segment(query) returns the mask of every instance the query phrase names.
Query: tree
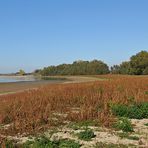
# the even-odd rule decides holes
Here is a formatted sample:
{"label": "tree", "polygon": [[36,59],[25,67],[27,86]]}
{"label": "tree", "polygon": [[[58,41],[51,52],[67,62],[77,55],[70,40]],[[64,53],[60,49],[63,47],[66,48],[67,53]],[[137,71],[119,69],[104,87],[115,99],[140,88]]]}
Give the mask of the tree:
{"label": "tree", "polygon": [[148,75],[148,67],[146,67],[143,72],[143,75]]}
{"label": "tree", "polygon": [[109,66],[108,68],[107,64],[104,63],[104,62],[96,60],[91,61],[88,65],[89,69],[87,70],[89,70],[89,74],[95,75],[96,74],[105,74],[109,73]]}
{"label": "tree", "polygon": [[130,66],[130,62],[122,62],[122,64],[120,64],[120,74],[129,74],[130,72],[131,67]]}
{"label": "tree", "polygon": [[105,63],[101,61],[95,60],[88,62],[90,61],[86,61],[78,60],[80,61],[76,61],[71,64],[63,64],[56,66],[52,66],[46,67],[42,70],[40,71],[41,75],[45,76],[52,75],[90,75],[105,74],[109,73],[109,69],[107,65],[106,63],[105,65]]}
{"label": "tree", "polygon": [[115,65],[112,67],[111,68],[111,72],[113,73],[124,74],[139,75],[146,74],[144,75],[148,74],[148,52],[146,51],[142,51],[140,52],[135,55],[131,57],[129,62],[123,62],[119,65]]}
{"label": "tree", "polygon": [[131,72],[129,73],[133,74],[140,75],[144,73],[145,69],[147,69],[148,65],[148,52],[146,51],[142,51],[138,53],[130,58],[130,60]]}
{"label": "tree", "polygon": [[21,75],[25,75],[25,71],[21,69],[19,71],[20,76]]}
{"label": "tree", "polygon": [[113,65],[111,68],[111,73],[114,74],[120,74],[120,66],[118,65]]}

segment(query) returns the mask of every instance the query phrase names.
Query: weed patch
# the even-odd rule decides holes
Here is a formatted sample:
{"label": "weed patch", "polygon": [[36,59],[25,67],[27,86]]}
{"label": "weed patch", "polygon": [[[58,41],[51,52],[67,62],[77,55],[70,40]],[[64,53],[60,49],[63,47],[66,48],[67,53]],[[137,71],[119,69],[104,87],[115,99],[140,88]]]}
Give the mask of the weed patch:
{"label": "weed patch", "polygon": [[96,137],[96,136],[92,130],[88,129],[86,129],[86,130],[81,132],[77,134],[78,138],[85,141],[89,141],[93,138]]}
{"label": "weed patch", "polygon": [[131,105],[117,104],[112,105],[111,108],[113,114],[120,117],[127,117],[133,119],[139,119],[148,118],[148,102],[143,102],[141,103],[136,103]]}
{"label": "weed patch", "polygon": [[124,117],[125,118],[121,117],[123,118],[119,118],[119,120],[112,126],[115,128],[123,131],[124,132],[133,132],[133,128],[131,123],[129,119],[128,121],[128,119]]}
{"label": "weed patch", "polygon": [[23,146],[23,148],[31,148],[29,147],[34,148],[80,148],[80,144],[74,141],[75,140],[70,140],[64,139],[52,141],[46,137],[43,137],[35,139],[35,141],[31,142],[33,141],[30,141],[26,142]]}

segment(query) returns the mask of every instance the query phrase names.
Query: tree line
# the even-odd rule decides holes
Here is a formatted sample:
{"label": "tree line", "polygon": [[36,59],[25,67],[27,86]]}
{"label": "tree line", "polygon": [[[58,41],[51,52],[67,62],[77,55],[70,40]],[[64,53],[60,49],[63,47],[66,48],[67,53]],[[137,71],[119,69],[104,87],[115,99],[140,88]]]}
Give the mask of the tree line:
{"label": "tree line", "polygon": [[146,51],[142,51],[140,52],[135,55],[131,57],[129,61],[123,62],[119,65],[115,65],[111,67],[111,73],[116,74],[122,74],[137,75],[148,75],[148,52]]}
{"label": "tree line", "polygon": [[78,60],[80,61],[76,61],[71,64],[63,64],[56,66],[52,66],[46,67],[41,70],[36,70],[36,73],[39,73],[44,76],[53,75],[92,75],[101,74],[105,74],[109,73],[109,67],[104,62],[96,60],[90,61],[86,61]]}
{"label": "tree line", "polygon": [[142,51],[131,57],[129,61],[122,62],[120,65],[116,65],[112,66],[109,70],[109,66],[105,63],[104,62],[99,60],[87,61],[81,61],[83,60],[76,61],[71,64],[63,64],[56,66],[49,66],[44,68],[40,70],[36,70],[35,73],[43,76],[58,75],[96,75],[112,73],[113,74],[121,74],[140,75],[147,75],[148,73],[148,52],[146,51]]}

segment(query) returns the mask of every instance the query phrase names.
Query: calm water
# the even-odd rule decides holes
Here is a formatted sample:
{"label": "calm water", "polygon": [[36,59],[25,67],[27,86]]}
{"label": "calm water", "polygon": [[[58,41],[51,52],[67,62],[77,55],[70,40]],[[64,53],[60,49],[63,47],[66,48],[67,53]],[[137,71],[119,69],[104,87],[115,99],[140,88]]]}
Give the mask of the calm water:
{"label": "calm water", "polygon": [[36,79],[32,76],[0,76],[0,83],[4,83],[13,82],[20,82],[31,81],[35,81]]}

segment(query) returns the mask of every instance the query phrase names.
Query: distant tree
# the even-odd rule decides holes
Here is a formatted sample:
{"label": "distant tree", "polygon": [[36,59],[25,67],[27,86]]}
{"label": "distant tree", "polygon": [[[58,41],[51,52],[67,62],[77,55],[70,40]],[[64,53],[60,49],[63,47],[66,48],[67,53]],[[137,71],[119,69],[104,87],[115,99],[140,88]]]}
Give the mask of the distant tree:
{"label": "distant tree", "polygon": [[144,75],[148,74],[148,52],[146,51],[142,51],[140,52],[135,55],[131,57],[129,62],[123,62],[119,65],[115,65],[112,67],[111,68],[111,73],[124,74],[139,75],[146,74]]}
{"label": "distant tree", "polygon": [[41,71],[43,71],[41,69],[37,69],[31,74],[37,75],[41,75]]}
{"label": "distant tree", "polygon": [[120,74],[129,74],[130,72],[131,67],[130,66],[130,62],[122,62],[122,64],[120,64]]}
{"label": "distant tree", "polygon": [[44,76],[53,75],[90,75],[95,74],[93,75],[101,74],[105,74],[109,73],[109,69],[107,65],[107,64],[103,63],[105,62],[94,60],[90,62],[89,61],[85,61],[79,60],[80,61],[75,61],[71,64],[63,64],[56,66],[52,66],[46,67],[42,70],[41,70],[40,74]]}
{"label": "distant tree", "polygon": [[[45,76],[52,75],[94,75],[103,74],[107,74],[110,72],[107,64],[101,61],[97,60],[90,61],[86,61],[78,60],[79,61],[75,61],[71,64],[62,64],[57,66],[53,66],[45,67],[44,69],[40,70],[40,74]],[[115,65],[111,67],[111,73],[114,74],[123,74],[140,75],[144,74],[147,75],[148,73],[148,52],[146,51],[142,51],[138,53],[130,58],[130,61],[123,62],[119,65]]]}
{"label": "distant tree", "polygon": [[94,61],[89,62],[88,67],[89,67],[88,71],[89,69],[89,74],[95,75],[96,74],[105,74],[109,73],[109,66],[108,68],[107,64],[104,63],[104,62],[96,60],[92,60]]}
{"label": "distant tree", "polygon": [[143,71],[143,75],[148,75],[148,67],[146,67]]}
{"label": "distant tree", "polygon": [[146,51],[142,51],[138,53],[130,58],[130,64],[131,70],[130,74],[134,74],[139,75],[144,74],[144,73],[148,67],[148,52]]}
{"label": "distant tree", "polygon": [[19,75],[25,75],[25,71],[21,69],[19,71]]}
{"label": "distant tree", "polygon": [[120,74],[120,66],[118,65],[113,65],[111,68],[111,73],[114,74]]}

